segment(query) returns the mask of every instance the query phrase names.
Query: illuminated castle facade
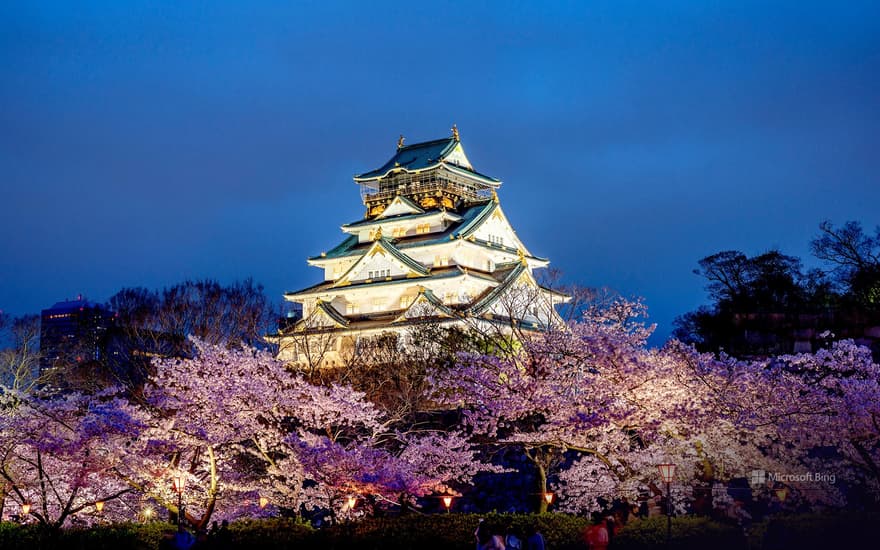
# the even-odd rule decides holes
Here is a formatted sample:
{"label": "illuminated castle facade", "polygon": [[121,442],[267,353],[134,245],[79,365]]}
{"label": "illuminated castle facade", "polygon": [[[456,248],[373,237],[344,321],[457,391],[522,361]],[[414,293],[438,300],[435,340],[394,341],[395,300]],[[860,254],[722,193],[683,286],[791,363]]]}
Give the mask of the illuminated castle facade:
{"label": "illuminated castle facade", "polygon": [[554,305],[567,300],[566,296],[539,286],[532,271],[548,266],[548,260],[533,255],[522,243],[501,208],[496,191],[502,181],[477,172],[466,155],[454,126],[452,137],[405,146],[401,136],[395,155],[380,168],[355,177],[366,211],[364,218],[341,226],[346,239],[330,250],[308,259],[308,264],[323,269],[323,282],[285,295],[286,300],[302,304],[302,320],[278,335],[279,358],[294,362],[318,359],[327,366],[341,365],[356,350],[359,340],[390,332],[400,335],[415,324],[429,322],[447,325],[474,323],[539,330],[559,320]]}

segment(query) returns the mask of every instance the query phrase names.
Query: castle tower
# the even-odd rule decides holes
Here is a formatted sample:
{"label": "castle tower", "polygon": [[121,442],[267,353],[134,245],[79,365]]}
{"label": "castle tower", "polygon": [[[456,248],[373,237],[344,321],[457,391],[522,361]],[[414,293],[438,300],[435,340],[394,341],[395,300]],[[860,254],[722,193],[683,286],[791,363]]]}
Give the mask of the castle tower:
{"label": "castle tower", "polygon": [[532,271],[548,266],[548,260],[533,255],[522,243],[501,208],[496,191],[502,181],[477,172],[466,156],[455,127],[452,137],[405,146],[401,135],[395,155],[379,169],[355,176],[366,211],[363,219],[341,226],[347,237],[333,249],[308,259],[308,263],[324,270],[323,282],[285,295],[285,299],[302,304],[303,319],[277,336],[280,359],[297,362],[319,361],[327,367],[344,364],[343,356],[363,338],[388,333],[401,334],[414,324],[429,322],[448,324],[476,323],[539,330],[559,320],[554,305],[568,300],[567,296],[539,286]]}

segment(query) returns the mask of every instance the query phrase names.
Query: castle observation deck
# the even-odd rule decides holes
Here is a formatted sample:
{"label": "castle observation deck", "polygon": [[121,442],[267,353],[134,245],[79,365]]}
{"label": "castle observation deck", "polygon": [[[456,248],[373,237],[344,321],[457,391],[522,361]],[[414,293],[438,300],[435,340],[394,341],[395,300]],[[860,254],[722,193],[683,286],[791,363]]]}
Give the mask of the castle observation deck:
{"label": "castle observation deck", "polygon": [[490,198],[493,191],[501,185],[501,181],[475,171],[467,157],[461,144],[457,128],[453,125],[453,136],[446,138],[405,146],[403,135],[399,139],[397,153],[380,168],[355,176],[354,181],[361,186],[361,198],[367,209],[365,217],[370,218],[380,215],[396,196],[401,196],[426,209],[445,209],[457,211]]}

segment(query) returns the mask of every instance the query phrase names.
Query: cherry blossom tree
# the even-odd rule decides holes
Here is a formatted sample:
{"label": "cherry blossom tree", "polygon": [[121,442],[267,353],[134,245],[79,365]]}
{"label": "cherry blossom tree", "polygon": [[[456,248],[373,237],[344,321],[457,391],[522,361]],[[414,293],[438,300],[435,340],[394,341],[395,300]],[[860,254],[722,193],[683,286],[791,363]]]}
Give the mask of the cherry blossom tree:
{"label": "cherry blossom tree", "polygon": [[[433,374],[436,398],[448,406],[462,407],[473,433],[494,439],[499,445],[518,447],[537,472],[538,492],[546,493],[548,477],[556,478],[562,509],[581,512],[596,509],[617,499],[632,501],[645,494],[662,495],[656,465],[670,461],[678,465],[674,501],[680,508],[693,499],[697,489],[726,501],[716,485],[738,477],[747,477],[751,471],[784,472],[803,471],[811,449],[831,441],[831,433],[810,433],[809,424],[837,415],[844,403],[830,403],[824,391],[816,396],[809,381],[788,369],[761,362],[747,363],[697,352],[675,341],[660,349],[647,349],[646,340],[652,329],[643,322],[644,308],[640,303],[617,299],[604,307],[588,309],[584,319],[561,330],[536,334],[523,341],[522,351],[514,356],[462,355],[458,367]],[[866,413],[875,394],[863,388],[867,381],[858,383],[860,399],[853,400],[852,424],[832,432],[855,434],[854,426],[868,427],[871,416]],[[839,505],[841,495],[832,488],[809,495],[813,501]],[[861,357],[850,354],[841,361],[850,366]],[[872,366],[859,367],[870,380]],[[852,457],[865,455],[852,445]],[[767,496],[772,486],[756,488]],[[873,441],[869,432],[858,441]]]}
{"label": "cherry blossom tree", "polygon": [[[836,476],[835,483],[845,482],[851,485],[864,487],[866,493],[880,500],[880,367],[872,359],[870,348],[856,345],[851,339],[833,343],[831,349],[822,349],[813,354],[800,354],[783,356],[772,362],[771,368],[782,373],[790,380],[789,384],[795,391],[791,397],[802,403],[812,403],[817,413],[814,417],[798,417],[793,421],[780,423],[779,428],[783,438],[804,452],[804,460],[810,471],[832,473]],[[826,453],[812,457],[808,450],[820,447],[834,448],[836,452],[831,457]],[[792,484],[793,488],[816,492],[816,480],[808,480],[810,485]]]}
{"label": "cherry blossom tree", "polygon": [[336,512],[342,497],[352,493],[377,495],[384,498],[422,495],[450,480],[464,481],[480,467],[466,438],[456,433],[397,432],[391,422],[361,393],[340,385],[313,385],[265,351],[245,347],[230,349],[193,340],[194,358],[158,360],[144,395],[153,420],[148,433],[153,451],[133,471],[149,472],[155,482],[145,479],[145,485],[153,488],[149,495],[174,513],[179,513],[170,481],[174,475],[186,475],[185,516],[192,525],[205,526],[216,510],[222,518],[254,514],[259,497],[267,498],[273,505],[296,510],[305,507],[327,507]]}
{"label": "cherry blossom tree", "polygon": [[[626,464],[615,457],[642,444],[629,428],[638,410],[635,404],[622,396],[621,389],[644,378],[647,369],[642,349],[651,329],[637,320],[644,310],[640,304],[617,300],[607,309],[591,308],[588,321],[573,324],[566,330],[551,330],[524,340],[520,354],[503,356],[463,354],[458,368],[437,372],[433,379],[437,399],[449,405],[465,408],[468,424],[475,433],[496,438],[500,444],[519,447],[536,470],[539,493],[546,493],[548,476],[565,461],[567,452],[579,453],[601,463],[610,474],[618,478]],[[541,498],[540,511],[546,510],[547,503]],[[655,423],[645,418],[646,428],[651,428]]]}
{"label": "cherry blossom tree", "polygon": [[55,528],[72,523],[86,524],[102,519],[131,519],[131,511],[137,498],[133,488],[117,477],[117,471],[136,448],[142,427],[138,412],[111,390],[89,396],[73,393],[62,396],[40,397],[18,393],[1,387],[2,407],[0,414],[0,476],[4,489],[6,516],[18,515],[22,505],[29,505],[30,511],[24,517]]}

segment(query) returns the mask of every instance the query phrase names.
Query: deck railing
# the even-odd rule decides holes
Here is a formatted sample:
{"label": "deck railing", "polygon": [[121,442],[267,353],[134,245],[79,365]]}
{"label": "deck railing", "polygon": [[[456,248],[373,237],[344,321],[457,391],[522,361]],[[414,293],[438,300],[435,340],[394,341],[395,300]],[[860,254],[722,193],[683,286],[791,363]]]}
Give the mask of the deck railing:
{"label": "deck railing", "polygon": [[392,199],[396,195],[409,196],[430,193],[438,190],[451,192],[468,201],[478,201],[488,199],[491,195],[491,187],[451,174],[445,174],[441,176],[434,175],[420,178],[418,174],[401,174],[380,182],[377,188],[375,181],[368,184],[361,184],[361,197],[364,204]]}

